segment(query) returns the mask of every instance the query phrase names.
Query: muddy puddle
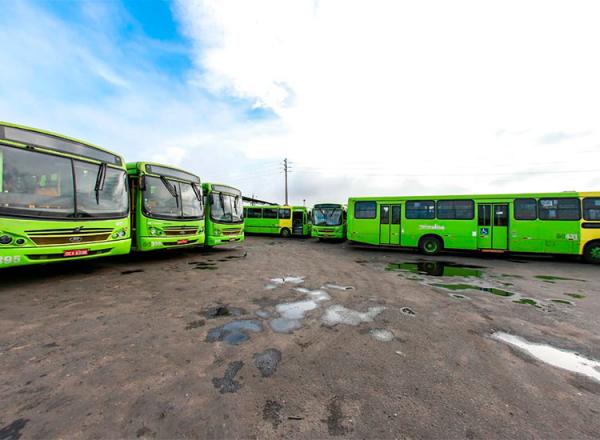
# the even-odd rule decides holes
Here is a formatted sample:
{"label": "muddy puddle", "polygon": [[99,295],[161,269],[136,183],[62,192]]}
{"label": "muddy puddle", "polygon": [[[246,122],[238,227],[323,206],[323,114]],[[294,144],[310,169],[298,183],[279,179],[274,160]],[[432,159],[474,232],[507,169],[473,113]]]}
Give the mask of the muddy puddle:
{"label": "muddy puddle", "polygon": [[274,375],[277,370],[280,363],[282,359],[282,355],[281,351],[273,348],[269,348],[262,352],[254,354],[254,363],[256,367],[260,372],[263,377],[270,377]]}
{"label": "muddy puddle", "polygon": [[393,340],[394,336],[392,332],[386,329],[376,328],[369,330],[369,334],[375,339],[381,342],[389,342]]}
{"label": "muddy puddle", "polygon": [[332,289],[345,291],[350,290],[354,290],[354,287],[352,286],[343,286],[335,284],[329,283],[328,283],[321,287],[324,289]]}
{"label": "muddy puddle", "polygon": [[230,393],[235,393],[242,387],[241,383],[235,380],[236,376],[243,367],[245,362],[240,361],[236,361],[230,363],[225,371],[223,378],[213,378],[212,380],[214,387],[218,389],[221,394]]}
{"label": "muddy puddle", "polygon": [[377,306],[368,308],[367,312],[361,312],[347,308],[341,305],[334,305],[327,308],[325,312],[321,318],[321,322],[325,325],[331,327],[341,324],[356,326],[363,322],[372,322],[375,318],[377,316],[385,310],[385,306]]}
{"label": "muddy puddle", "polygon": [[411,273],[419,275],[423,275],[439,277],[482,277],[485,267],[480,266],[460,264],[447,261],[419,261],[415,262],[411,262],[391,263],[386,266],[386,271],[398,271]]}
{"label": "muddy puddle", "polygon": [[230,317],[232,316],[237,317],[243,315],[247,313],[245,309],[241,308],[233,307],[226,305],[215,305],[217,306],[210,307],[202,311],[201,315],[208,319],[215,319],[225,317]]}
{"label": "muddy puddle", "polygon": [[565,293],[563,294],[572,298],[578,299],[582,299],[586,298],[586,296],[582,294],[576,293]]}
{"label": "muddy puddle", "polygon": [[492,334],[492,338],[515,347],[537,359],[552,366],[583,375],[600,382],[600,361],[588,358],[574,352],[556,348],[547,344],[534,343],[517,336],[502,332],[497,332]]}
{"label": "muddy puddle", "polygon": [[127,275],[136,273],[140,273],[144,272],[144,269],[129,269],[131,270],[127,270],[121,271],[121,275]]}
{"label": "muddy puddle", "polygon": [[194,269],[201,270],[217,270],[218,266],[213,262],[206,262],[203,261],[199,262],[191,262],[187,264],[194,265]]}
{"label": "muddy puddle", "polygon": [[552,283],[556,281],[571,281],[586,282],[586,280],[570,278],[562,277],[558,276],[544,275],[536,275],[535,278],[539,279],[545,282]]}
{"label": "muddy puddle", "polygon": [[486,287],[470,284],[460,283],[454,284],[450,284],[437,283],[431,285],[437,287],[453,291],[470,290],[475,290],[492,294],[497,296],[506,297],[512,297],[516,293],[505,290],[493,287]]}
{"label": "muddy puddle", "polygon": [[239,320],[237,321],[233,321],[218,327],[209,330],[206,338],[206,342],[210,342],[223,341],[231,345],[238,345],[246,341],[250,338],[249,332],[254,332],[256,333],[264,331],[261,322],[257,320]]}

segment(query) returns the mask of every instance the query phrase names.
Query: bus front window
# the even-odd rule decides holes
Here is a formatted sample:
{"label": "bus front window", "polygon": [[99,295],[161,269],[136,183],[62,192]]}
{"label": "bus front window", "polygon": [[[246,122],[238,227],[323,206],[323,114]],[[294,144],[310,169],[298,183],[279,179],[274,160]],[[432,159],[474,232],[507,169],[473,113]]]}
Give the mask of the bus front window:
{"label": "bus front window", "polygon": [[313,226],[338,226],[342,224],[342,216],[343,212],[341,208],[325,208],[315,207],[313,210]]}
{"label": "bus front window", "polygon": [[211,219],[220,223],[239,223],[243,221],[243,210],[242,201],[240,196],[217,192],[213,192],[211,195]]}
{"label": "bus front window", "polygon": [[0,146],[0,213],[34,217],[43,217],[62,218],[74,216],[74,186],[70,159],[4,146]]}
{"label": "bus front window", "polygon": [[123,216],[127,215],[128,208],[127,185],[126,173],[122,170],[118,170],[110,167],[105,167],[105,174],[101,182],[99,180],[101,169],[99,165],[82,162],[78,161],[74,161],[74,166],[76,179],[77,197],[77,208],[79,216],[90,217]]}
{"label": "bus front window", "polygon": [[203,211],[203,205],[201,201],[202,197],[201,192],[196,193],[191,183],[180,183],[180,192],[183,216],[183,217],[188,218],[202,218],[204,214]]}
{"label": "bus front window", "polygon": [[[143,205],[145,213],[151,217],[158,217],[177,218],[181,216],[181,208],[178,202],[178,198],[174,197],[160,178],[149,176],[145,176],[145,188],[143,191]],[[177,187],[177,183],[172,181],[167,182]]]}

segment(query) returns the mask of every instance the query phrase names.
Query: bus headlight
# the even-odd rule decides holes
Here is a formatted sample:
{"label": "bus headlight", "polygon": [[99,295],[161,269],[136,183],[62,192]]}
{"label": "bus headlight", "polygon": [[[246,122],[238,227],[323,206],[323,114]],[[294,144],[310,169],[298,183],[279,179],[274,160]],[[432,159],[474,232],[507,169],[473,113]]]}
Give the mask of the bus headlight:
{"label": "bus headlight", "polygon": [[124,229],[120,229],[112,234],[112,238],[114,239],[123,238],[126,234],[126,230]]}
{"label": "bus headlight", "polygon": [[150,234],[152,235],[156,235],[158,234],[158,230],[155,228],[150,228]]}
{"label": "bus headlight", "polygon": [[12,239],[9,235],[4,235],[0,236],[0,244],[4,244],[3,245],[11,243]]}

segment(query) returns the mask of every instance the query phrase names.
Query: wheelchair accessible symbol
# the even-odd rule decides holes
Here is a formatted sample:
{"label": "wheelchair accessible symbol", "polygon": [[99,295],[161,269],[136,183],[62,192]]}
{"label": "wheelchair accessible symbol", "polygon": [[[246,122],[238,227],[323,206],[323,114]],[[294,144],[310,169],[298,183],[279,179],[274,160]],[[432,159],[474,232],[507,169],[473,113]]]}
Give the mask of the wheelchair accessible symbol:
{"label": "wheelchair accessible symbol", "polygon": [[489,228],[481,228],[480,231],[481,235],[489,235]]}

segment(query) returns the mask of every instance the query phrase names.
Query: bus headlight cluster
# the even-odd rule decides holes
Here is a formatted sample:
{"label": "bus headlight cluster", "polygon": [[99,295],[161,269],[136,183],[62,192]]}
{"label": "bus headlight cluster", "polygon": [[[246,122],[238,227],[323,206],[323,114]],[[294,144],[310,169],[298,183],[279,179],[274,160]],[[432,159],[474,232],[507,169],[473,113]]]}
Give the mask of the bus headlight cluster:
{"label": "bus headlight cluster", "polygon": [[162,233],[162,231],[161,230],[154,227],[151,227],[149,230],[150,234],[153,235],[161,235]]}
{"label": "bus headlight cluster", "polygon": [[117,231],[112,234],[112,236],[114,239],[123,238],[126,234],[126,230],[124,229],[120,229],[122,230]]}
{"label": "bus headlight cluster", "polygon": [[0,236],[0,244],[6,245],[7,244],[11,243],[12,239],[13,238],[8,235],[4,235],[6,234]]}

